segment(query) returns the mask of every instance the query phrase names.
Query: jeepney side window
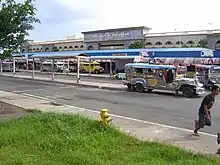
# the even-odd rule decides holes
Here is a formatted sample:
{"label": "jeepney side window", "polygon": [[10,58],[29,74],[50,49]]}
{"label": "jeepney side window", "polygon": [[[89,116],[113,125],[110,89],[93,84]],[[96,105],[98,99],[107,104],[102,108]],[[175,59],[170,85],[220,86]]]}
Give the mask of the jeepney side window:
{"label": "jeepney side window", "polygon": [[130,67],[126,67],[125,70],[125,72],[130,73],[132,71]]}
{"label": "jeepney side window", "polygon": [[148,74],[152,74],[151,75],[155,73],[155,70],[154,70],[150,68],[148,69],[146,69]]}
{"label": "jeepney side window", "polygon": [[164,75],[164,71],[162,70],[158,70],[158,77],[162,79],[163,79]]}
{"label": "jeepney side window", "polygon": [[136,73],[143,74],[143,68],[135,68],[136,72]]}

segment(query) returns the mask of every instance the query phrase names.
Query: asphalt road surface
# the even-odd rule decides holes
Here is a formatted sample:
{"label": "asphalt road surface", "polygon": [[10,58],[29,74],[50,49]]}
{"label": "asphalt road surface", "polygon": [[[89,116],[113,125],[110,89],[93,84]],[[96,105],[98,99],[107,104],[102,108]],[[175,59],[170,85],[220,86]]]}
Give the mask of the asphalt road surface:
{"label": "asphalt road surface", "polygon": [[[98,78],[100,77],[88,77],[80,76],[81,80],[85,81],[94,82],[112,83],[117,84],[123,84],[121,80],[111,79],[109,77],[103,78],[105,77]],[[71,80],[75,80],[77,79],[76,75],[72,75],[60,74],[55,74],[55,79],[62,79]],[[52,73],[37,72],[36,71],[35,76],[48,77],[46,78],[51,77],[52,79]],[[16,72],[16,75],[21,75],[30,76],[31,78],[32,74],[31,72]],[[3,74],[11,74],[11,75],[14,73],[6,72]]]}
{"label": "asphalt road surface", "polygon": [[[46,82],[42,82],[18,79],[0,76],[0,90],[8,91],[18,93],[26,93],[43,97],[49,98],[55,100],[60,103],[65,104],[96,110],[98,111],[103,108],[108,108],[111,113],[143,120],[189,129],[193,129],[194,125],[194,121],[197,116],[197,111],[199,107],[202,97],[198,98],[187,99],[183,97],[175,97],[174,95],[170,95],[151,93],[137,93],[122,91],[111,91],[92,88],[85,88],[59,84],[55,84]],[[201,131],[215,134],[220,131],[219,127],[220,125],[220,109],[219,111],[220,104],[219,100],[220,96],[216,97],[216,102],[212,110],[213,126],[202,129]]]}

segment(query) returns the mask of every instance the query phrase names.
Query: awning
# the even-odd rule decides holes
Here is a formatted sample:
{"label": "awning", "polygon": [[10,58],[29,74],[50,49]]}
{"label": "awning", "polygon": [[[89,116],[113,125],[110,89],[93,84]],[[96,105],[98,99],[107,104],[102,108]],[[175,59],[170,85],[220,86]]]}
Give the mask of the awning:
{"label": "awning", "polygon": [[43,52],[45,53],[38,53],[34,54],[28,58],[37,58],[52,59],[59,59],[70,58],[74,58],[78,56],[84,57],[88,57],[88,55],[83,53],[71,52],[64,52],[66,53],[62,52],[63,53],[59,52],[47,52],[49,53]]}
{"label": "awning", "polygon": [[161,57],[163,58],[155,58],[156,62],[165,63],[166,59],[167,58]]}
{"label": "awning", "polygon": [[185,58],[185,61],[184,59],[183,64],[190,64],[188,65],[193,64],[194,60],[194,58]]}
{"label": "awning", "polygon": [[182,64],[184,62],[185,58],[175,58],[174,63],[175,64]]}
{"label": "awning", "polygon": [[193,64],[203,64],[205,59],[206,58],[196,58],[193,60]]}
{"label": "awning", "polygon": [[135,57],[139,57],[137,56],[92,56],[89,58],[94,59],[102,59],[100,60],[107,59],[134,59]]}
{"label": "awning", "polygon": [[220,58],[215,58],[214,63],[216,65],[220,65]]}
{"label": "awning", "polygon": [[214,63],[214,59],[212,58],[205,58],[204,63],[205,64],[213,64]]}
{"label": "awning", "polygon": [[173,64],[175,59],[176,58],[167,58],[165,62],[165,64]]}

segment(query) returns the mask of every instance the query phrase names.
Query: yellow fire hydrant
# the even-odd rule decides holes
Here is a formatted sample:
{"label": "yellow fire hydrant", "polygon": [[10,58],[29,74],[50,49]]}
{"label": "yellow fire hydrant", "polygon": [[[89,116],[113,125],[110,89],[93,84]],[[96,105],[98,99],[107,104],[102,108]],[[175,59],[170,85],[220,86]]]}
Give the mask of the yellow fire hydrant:
{"label": "yellow fire hydrant", "polygon": [[112,121],[113,119],[109,116],[108,109],[101,109],[100,114],[100,116],[98,120],[96,120],[100,123],[106,124]]}

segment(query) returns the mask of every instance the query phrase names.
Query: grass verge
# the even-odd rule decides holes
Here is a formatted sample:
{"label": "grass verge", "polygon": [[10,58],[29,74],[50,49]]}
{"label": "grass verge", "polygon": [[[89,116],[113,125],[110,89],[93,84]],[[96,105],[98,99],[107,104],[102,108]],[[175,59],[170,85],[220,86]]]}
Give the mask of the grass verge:
{"label": "grass verge", "polygon": [[106,126],[100,125],[94,121],[77,115],[75,116],[64,114],[57,114],[36,112],[32,114],[21,118],[7,120],[0,123],[0,164],[3,165],[71,165],[220,165],[220,160],[217,158],[213,158],[194,154],[172,146],[156,143],[139,141],[133,137],[128,136],[114,128],[110,126]]}

